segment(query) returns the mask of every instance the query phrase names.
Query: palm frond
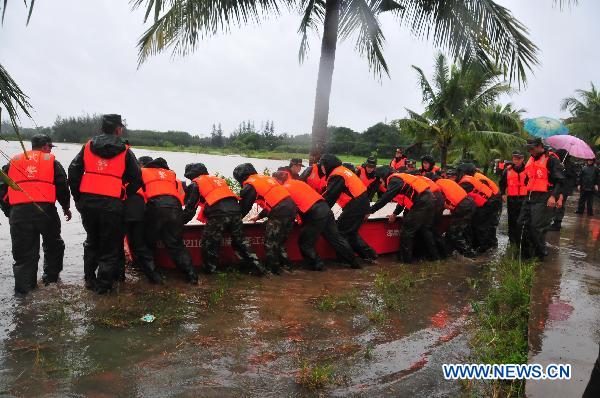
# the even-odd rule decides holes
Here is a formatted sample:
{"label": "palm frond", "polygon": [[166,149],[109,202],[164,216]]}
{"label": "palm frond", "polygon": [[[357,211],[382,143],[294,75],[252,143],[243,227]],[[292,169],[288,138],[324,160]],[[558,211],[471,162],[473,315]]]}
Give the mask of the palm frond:
{"label": "palm frond", "polygon": [[362,56],[366,57],[370,69],[374,72],[375,76],[381,76],[383,72],[389,76],[389,71],[386,60],[383,55],[383,47],[385,40],[378,17],[380,13],[390,11],[390,4],[392,12],[398,8],[393,6],[394,2],[390,0],[383,5],[381,0],[374,0],[370,1],[362,0],[349,0],[341,3],[339,30],[341,40],[344,40],[354,33],[358,31],[355,47],[356,51]]}
{"label": "palm frond", "polygon": [[18,191],[22,191],[22,188],[13,180],[2,170],[0,168],[0,180],[2,180],[5,184]]}
{"label": "palm frond", "polygon": [[525,139],[515,135],[502,132],[492,131],[471,131],[467,134],[474,140],[480,142],[485,145],[490,147],[501,146],[523,146],[527,143]]}
{"label": "palm frond", "polygon": [[423,102],[436,101],[436,94],[424,73],[422,69],[414,65],[410,66],[417,72],[419,83],[422,93],[422,98]]}
{"label": "palm frond", "polygon": [[300,3],[303,8],[303,16],[298,31],[301,35],[301,42],[298,57],[300,63],[303,63],[305,59],[309,49],[308,33],[310,30],[314,31],[318,31],[319,25],[324,22],[325,8],[325,4],[323,0],[304,0]]}
{"label": "palm frond", "polygon": [[27,96],[23,92],[4,67],[0,63],[0,123],[1,121],[2,111],[3,107],[8,113],[10,121],[20,141],[23,151],[26,151],[22,138],[19,131],[19,111],[23,112],[28,118],[31,118],[30,109],[32,108]]}
{"label": "palm frond", "polygon": [[195,50],[201,40],[221,32],[229,32],[231,27],[244,25],[252,22],[258,23],[270,16],[280,15],[280,1],[274,0],[218,0],[208,1],[186,0],[135,0],[132,5],[135,9],[147,3],[146,18],[150,15],[151,10],[154,10],[154,23],[144,33],[138,42],[138,60],[140,65],[151,55],[159,53],[168,48],[172,49],[173,55],[185,55]]}
{"label": "palm frond", "polygon": [[510,80],[516,80],[520,83],[526,81],[526,70],[538,64],[537,53],[538,49],[528,37],[527,28],[513,16],[509,10],[492,0],[398,0],[399,4],[405,8],[400,18],[401,23],[407,24],[415,36],[432,40],[435,46],[447,49],[454,59],[461,60],[476,59],[491,68],[499,66]]}
{"label": "palm frond", "polygon": [[[28,0],[23,0],[24,4],[28,9],[28,14],[26,22],[27,26],[29,24],[32,14],[33,9],[35,2],[35,0],[30,0],[29,5],[27,1]],[[8,2],[8,0],[4,0],[3,2],[2,13],[1,22],[4,23],[4,20]]]}

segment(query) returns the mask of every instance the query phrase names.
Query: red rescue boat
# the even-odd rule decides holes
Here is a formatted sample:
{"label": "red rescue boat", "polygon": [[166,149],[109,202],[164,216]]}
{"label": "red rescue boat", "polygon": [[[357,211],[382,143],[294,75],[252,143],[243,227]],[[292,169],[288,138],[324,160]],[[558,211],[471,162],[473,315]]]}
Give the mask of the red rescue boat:
{"label": "red rescue boat", "polygon": [[[379,254],[386,254],[397,253],[399,246],[399,239],[402,222],[402,217],[399,217],[397,222],[390,224],[384,214],[390,214],[394,207],[389,205],[378,213],[371,216],[362,226],[359,232],[362,238]],[[184,242],[190,253],[195,267],[200,267],[202,262],[200,245],[204,228],[203,224],[198,223],[186,225],[184,231]],[[264,227],[261,222],[244,224],[244,231],[254,251],[260,259],[264,259]],[[300,228],[297,224],[293,229],[286,243],[287,254],[292,262],[303,261],[297,242]],[[222,264],[235,263],[239,262],[232,249],[230,239],[225,236],[220,257]],[[165,268],[175,268],[166,250],[160,243],[155,253],[155,261],[157,266]],[[336,259],[336,254],[332,247],[321,237],[316,244],[317,251],[322,258],[326,260]],[[450,215],[445,215],[440,229],[445,230],[450,220]]]}

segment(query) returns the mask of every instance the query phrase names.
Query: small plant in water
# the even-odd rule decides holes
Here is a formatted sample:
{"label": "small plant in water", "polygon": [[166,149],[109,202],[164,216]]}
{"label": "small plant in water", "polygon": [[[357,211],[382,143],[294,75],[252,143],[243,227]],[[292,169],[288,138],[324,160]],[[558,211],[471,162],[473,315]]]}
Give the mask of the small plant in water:
{"label": "small plant in water", "polygon": [[311,390],[316,390],[321,389],[333,383],[335,378],[334,377],[333,366],[329,364],[315,364],[311,365],[305,361],[302,366],[296,380],[297,383]]}
{"label": "small plant in water", "polygon": [[363,356],[365,360],[369,360],[373,359],[374,344],[371,342],[370,342],[365,346]]}
{"label": "small plant in water", "polygon": [[316,299],[314,303],[315,308],[320,311],[332,311],[355,310],[359,309],[363,306],[360,300],[360,292],[355,289],[351,290],[351,291],[337,295],[326,293]]}
{"label": "small plant in water", "polygon": [[372,310],[367,313],[367,315],[368,319],[372,322],[381,324],[386,322],[388,318],[387,314],[381,310]]}

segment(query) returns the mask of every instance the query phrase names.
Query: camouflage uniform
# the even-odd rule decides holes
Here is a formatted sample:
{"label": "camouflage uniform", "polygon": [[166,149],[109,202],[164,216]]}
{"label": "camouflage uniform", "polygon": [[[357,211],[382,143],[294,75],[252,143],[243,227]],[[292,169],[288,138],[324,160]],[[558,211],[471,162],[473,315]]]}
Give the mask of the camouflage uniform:
{"label": "camouflage uniform", "polygon": [[286,217],[269,217],[265,224],[265,238],[264,242],[265,248],[266,263],[273,273],[278,274],[280,273],[282,267],[286,268],[290,268],[290,264],[285,247],[285,244],[294,224],[294,218]]}
{"label": "camouflage uniform", "polygon": [[230,233],[232,246],[238,257],[242,259],[245,265],[259,271],[264,271],[264,270],[257,257],[252,251],[249,245],[246,241],[242,229],[243,225],[240,216],[226,216],[208,217],[202,238],[201,249],[202,251],[203,265],[207,272],[215,272],[219,263],[220,247],[223,239],[223,235],[226,231]]}

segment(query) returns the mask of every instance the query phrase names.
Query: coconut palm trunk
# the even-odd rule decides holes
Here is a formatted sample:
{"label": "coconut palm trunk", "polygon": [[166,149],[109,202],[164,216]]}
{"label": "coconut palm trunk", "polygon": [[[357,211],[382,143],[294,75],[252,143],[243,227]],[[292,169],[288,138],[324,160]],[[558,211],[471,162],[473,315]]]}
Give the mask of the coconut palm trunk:
{"label": "coconut palm trunk", "polygon": [[336,48],[338,37],[339,15],[339,0],[326,0],[323,35],[322,39],[321,52],[318,75],[312,131],[312,141],[310,155],[309,159],[311,164],[318,161],[325,148],[327,137],[327,133],[329,106],[334,68]]}

